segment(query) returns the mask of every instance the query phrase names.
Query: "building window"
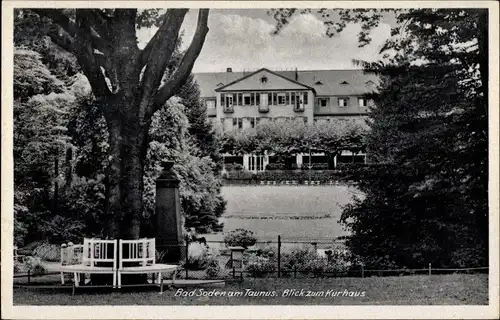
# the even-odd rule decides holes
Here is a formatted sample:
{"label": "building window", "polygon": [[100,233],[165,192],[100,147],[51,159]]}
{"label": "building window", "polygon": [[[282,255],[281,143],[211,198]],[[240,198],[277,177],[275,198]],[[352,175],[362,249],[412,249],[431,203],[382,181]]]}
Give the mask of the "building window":
{"label": "building window", "polygon": [[294,105],[295,105],[295,97],[296,93],[295,92],[291,92],[291,104]]}
{"label": "building window", "polygon": [[224,108],[225,104],[225,95],[223,94],[221,94],[221,104]]}
{"label": "building window", "polygon": [[243,104],[243,100],[242,102],[243,95],[242,93],[238,93],[238,100],[237,105],[242,106]]}
{"label": "building window", "polygon": [[233,128],[235,128],[242,129],[243,125],[243,121],[242,120],[244,119],[240,118],[233,118]]}
{"label": "building window", "polygon": [[365,107],[366,105],[366,100],[363,98],[358,98],[358,105],[361,107]]}
{"label": "building window", "polygon": [[319,98],[318,101],[319,106],[322,107],[327,107],[328,105],[328,98]]}
{"label": "building window", "polygon": [[258,107],[260,104],[260,94],[258,91],[255,96],[255,103]]}
{"label": "building window", "polygon": [[207,109],[214,109],[216,107],[216,103],[215,100],[208,100],[207,99],[206,104]]}
{"label": "building window", "polygon": [[306,92],[304,92],[303,95],[304,104],[307,105],[308,103],[308,93]]}
{"label": "building window", "polygon": [[261,82],[263,83],[267,83],[268,79],[266,76],[264,76],[261,78]]}
{"label": "building window", "polygon": [[255,128],[255,118],[250,118],[250,124],[251,128]]}
{"label": "building window", "polygon": [[247,106],[252,104],[251,101],[251,95],[249,94],[244,94],[243,97],[243,104]]}
{"label": "building window", "polygon": [[278,105],[285,105],[286,103],[285,93],[278,93],[278,97],[277,95],[278,101]]}
{"label": "building window", "polygon": [[269,92],[268,95],[268,103],[269,105],[273,105],[273,101],[272,98],[273,96],[271,92]]}
{"label": "building window", "polygon": [[347,105],[348,98],[338,98],[338,103],[339,107],[346,107]]}

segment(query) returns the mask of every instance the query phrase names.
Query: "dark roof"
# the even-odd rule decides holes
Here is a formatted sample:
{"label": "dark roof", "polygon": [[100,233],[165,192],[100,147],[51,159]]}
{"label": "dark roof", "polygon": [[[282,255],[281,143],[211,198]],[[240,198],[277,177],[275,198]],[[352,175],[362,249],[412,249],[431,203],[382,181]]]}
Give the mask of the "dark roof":
{"label": "dark roof", "polygon": [[[361,95],[373,91],[375,86],[366,83],[372,81],[377,85],[379,78],[374,74],[366,73],[362,70],[305,70],[303,71],[297,71],[298,77],[297,82],[314,89],[317,95]],[[195,73],[194,76],[199,85],[202,97],[216,97],[215,89],[221,88],[220,83],[224,86],[236,82],[241,79],[257,72],[215,72],[211,73]],[[295,71],[275,71],[274,73],[278,74],[295,82]],[[345,81],[349,84],[340,84]],[[323,84],[315,84],[320,81]]]}

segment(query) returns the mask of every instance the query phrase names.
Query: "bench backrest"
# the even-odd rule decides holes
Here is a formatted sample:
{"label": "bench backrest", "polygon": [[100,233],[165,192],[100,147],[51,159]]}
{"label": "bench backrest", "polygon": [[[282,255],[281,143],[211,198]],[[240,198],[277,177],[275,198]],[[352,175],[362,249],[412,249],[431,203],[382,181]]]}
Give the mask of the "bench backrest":
{"label": "bench backrest", "polygon": [[122,268],[124,264],[132,265],[147,266],[155,264],[155,238],[149,239],[143,238],[145,239],[131,240],[120,240],[119,261],[119,268]]}
{"label": "bench backrest", "polygon": [[[113,269],[116,270],[117,264],[117,240],[111,240],[91,239],[85,238],[83,246],[83,255],[82,264],[93,267],[108,266],[112,262]],[[101,265],[106,262],[108,264]]]}
{"label": "bench backrest", "polygon": [[74,245],[74,244],[70,242],[71,243],[61,245],[61,265],[68,265],[81,264],[83,260],[83,256],[84,246],[81,244]]}

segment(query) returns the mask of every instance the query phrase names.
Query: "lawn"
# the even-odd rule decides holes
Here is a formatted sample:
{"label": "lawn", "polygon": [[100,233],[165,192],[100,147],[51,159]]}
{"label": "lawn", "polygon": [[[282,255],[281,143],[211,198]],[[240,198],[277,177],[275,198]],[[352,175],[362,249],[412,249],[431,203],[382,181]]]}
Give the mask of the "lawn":
{"label": "lawn", "polygon": [[[224,223],[224,233],[239,228],[253,231],[260,241],[275,240],[279,234],[284,241],[310,240],[329,240],[347,234],[338,222],[341,214],[341,207],[349,202],[352,196],[356,193],[355,189],[345,186],[224,186],[222,190],[222,196],[228,201],[225,216],[220,221]],[[206,235],[207,240],[217,241],[222,239],[222,235]]]}
{"label": "lawn", "polygon": [[[36,289],[14,288],[14,305],[171,305],[362,305],[488,305],[488,276],[484,274],[464,275],[453,274],[448,275],[356,278],[320,279],[246,279],[240,283],[229,283],[217,286],[171,288],[160,295],[157,288],[141,289],[123,289],[119,292],[92,292],[87,289],[79,289],[73,297],[70,289]],[[187,295],[193,294],[196,296],[180,296],[182,292]],[[275,296],[258,296],[267,294]]]}

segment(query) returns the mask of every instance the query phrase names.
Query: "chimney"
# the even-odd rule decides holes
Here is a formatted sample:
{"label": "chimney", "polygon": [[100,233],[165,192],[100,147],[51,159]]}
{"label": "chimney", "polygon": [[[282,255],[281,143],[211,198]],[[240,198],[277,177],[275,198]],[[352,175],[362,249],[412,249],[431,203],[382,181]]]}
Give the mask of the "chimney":
{"label": "chimney", "polygon": [[232,68],[227,68],[226,71],[227,72],[229,73],[232,72]]}
{"label": "chimney", "polygon": [[295,70],[295,81],[298,81],[298,71],[296,67]]}

